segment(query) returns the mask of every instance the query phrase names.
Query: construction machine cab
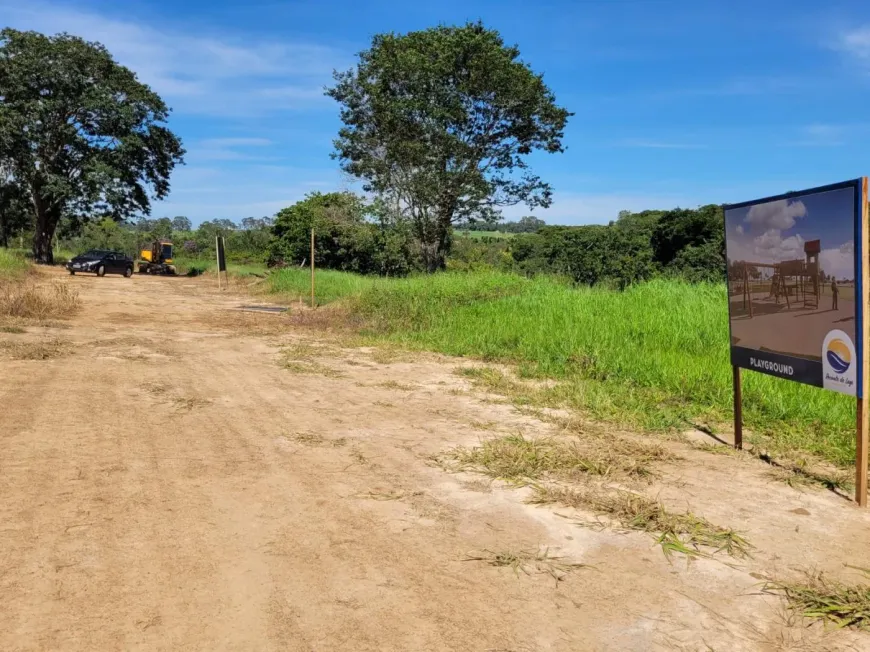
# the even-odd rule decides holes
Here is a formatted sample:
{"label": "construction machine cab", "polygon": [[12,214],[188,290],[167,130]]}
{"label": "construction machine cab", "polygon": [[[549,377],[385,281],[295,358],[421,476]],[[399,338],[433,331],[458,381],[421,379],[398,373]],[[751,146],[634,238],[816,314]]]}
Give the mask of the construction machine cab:
{"label": "construction machine cab", "polygon": [[140,252],[139,273],[164,274],[175,274],[176,272],[173,262],[173,245],[171,241],[165,240],[156,240],[151,243],[150,249],[144,249]]}

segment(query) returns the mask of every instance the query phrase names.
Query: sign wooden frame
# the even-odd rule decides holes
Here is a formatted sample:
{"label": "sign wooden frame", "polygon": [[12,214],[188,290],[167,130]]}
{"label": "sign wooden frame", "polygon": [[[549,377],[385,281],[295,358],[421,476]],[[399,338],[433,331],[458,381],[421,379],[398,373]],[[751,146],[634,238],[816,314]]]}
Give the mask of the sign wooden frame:
{"label": "sign wooden frame", "polygon": [[[819,193],[852,187],[855,191],[854,258],[855,293],[855,339],[854,344],[856,356],[856,455],[855,500],[862,508],[868,505],[868,457],[870,425],[870,407],[865,398],[865,384],[870,376],[870,340],[864,320],[868,312],[868,297],[867,292],[870,287],[870,247],[867,240],[870,235],[870,210],[868,206],[868,177],[863,177],[855,180],[741,203],[723,206],[723,211],[779,200],[786,200]],[[731,343],[734,405],[734,445],[738,450],[743,447],[743,432],[741,366],[740,356],[735,354],[733,342]],[[748,313],[752,314],[752,301],[750,292]],[[729,333],[731,329],[730,300],[729,294]],[[726,242],[727,246],[727,222],[726,218]]]}

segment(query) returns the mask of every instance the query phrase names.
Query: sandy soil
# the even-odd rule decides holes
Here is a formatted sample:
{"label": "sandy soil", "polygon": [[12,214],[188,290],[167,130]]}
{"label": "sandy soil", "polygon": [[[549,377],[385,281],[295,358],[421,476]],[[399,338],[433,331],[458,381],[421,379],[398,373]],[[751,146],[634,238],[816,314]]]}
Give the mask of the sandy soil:
{"label": "sandy soil", "polygon": [[[342,348],[294,331],[286,317],[238,312],[250,299],[201,279],[60,277],[80,290],[86,309],[65,325],[28,325],[25,333],[0,333],[0,340],[20,348],[52,341],[53,358],[24,360],[0,357],[0,650],[442,650],[513,651],[870,649],[870,637],[850,631],[827,631],[788,619],[780,598],[760,592],[765,577],[792,577],[803,569],[821,568],[842,579],[856,576],[843,564],[870,567],[870,514],[824,490],[797,490],[770,479],[768,467],[757,461],[695,450],[686,443],[673,444],[685,459],[662,469],[662,481],[649,488],[675,510],[688,508],[720,525],[737,528],[755,545],[752,560],[666,558],[648,535],[580,526],[568,510],[526,506],[524,492],[466,474],[450,474],[427,461],[432,454],[504,432],[547,433],[551,427],[475,393],[453,370],[466,362],[428,357],[391,360],[374,350]],[[519,572],[465,559],[469,553],[542,548],[586,565],[557,582],[548,573]],[[281,347],[305,345],[309,374],[282,364]]]}
{"label": "sandy soil", "polygon": [[854,300],[839,298],[837,311],[832,309],[832,296],[821,296],[818,308],[808,308],[798,299],[792,299],[792,308],[788,310],[784,298],[778,303],[765,292],[751,294],[754,317],[750,318],[743,308],[742,295],[730,296],[732,316],[731,325],[732,343],[743,347],[820,360],[822,355],[821,347],[827,334],[834,329],[843,330],[855,341],[855,311]]}

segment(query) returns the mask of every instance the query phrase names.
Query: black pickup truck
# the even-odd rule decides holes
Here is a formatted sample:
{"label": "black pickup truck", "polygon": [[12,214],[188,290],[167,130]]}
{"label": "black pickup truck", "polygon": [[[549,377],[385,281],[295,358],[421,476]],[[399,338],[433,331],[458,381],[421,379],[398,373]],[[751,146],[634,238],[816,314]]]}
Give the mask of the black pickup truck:
{"label": "black pickup truck", "polygon": [[107,273],[117,273],[129,278],[133,275],[134,264],[131,258],[122,253],[108,250],[90,250],[77,256],[68,262],[66,266],[72,276],[77,272],[95,273],[99,276],[103,276]]}

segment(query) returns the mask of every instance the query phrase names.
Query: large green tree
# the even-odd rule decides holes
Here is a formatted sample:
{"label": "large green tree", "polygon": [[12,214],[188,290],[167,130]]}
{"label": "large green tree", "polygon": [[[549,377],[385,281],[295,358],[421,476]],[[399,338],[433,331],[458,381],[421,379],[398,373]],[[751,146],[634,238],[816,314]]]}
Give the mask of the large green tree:
{"label": "large green tree", "polygon": [[10,239],[14,234],[19,233],[29,225],[31,216],[25,195],[20,187],[15,181],[10,168],[6,166],[0,160],[0,246],[7,247]]}
{"label": "large green tree", "polygon": [[529,170],[525,157],[534,151],[561,152],[563,131],[570,113],[556,104],[554,94],[521,58],[518,48],[505,45],[499,34],[476,22],[457,27],[442,26],[406,34],[375,35],[370,49],[360,53],[357,68],[335,74],[336,84],[326,93],[340,103],[343,126],[335,143],[335,154],[346,172],[365,180],[365,190],[382,196],[413,224],[427,270],[442,268],[450,245],[451,223],[468,219],[497,220],[500,207],[524,202],[531,208],[551,205],[552,188]]}
{"label": "large green tree", "polygon": [[149,213],[151,200],[165,197],[169,191],[169,177],[175,165],[182,162],[184,152],[180,140],[165,125],[170,111],[161,98],[124,66],[118,64],[104,46],[66,34],[52,36],[6,29],[0,31],[0,162],[10,167],[16,184],[26,193],[34,216],[33,254],[37,261],[49,263],[53,261],[51,241],[59,220],[65,215],[116,219]]}

